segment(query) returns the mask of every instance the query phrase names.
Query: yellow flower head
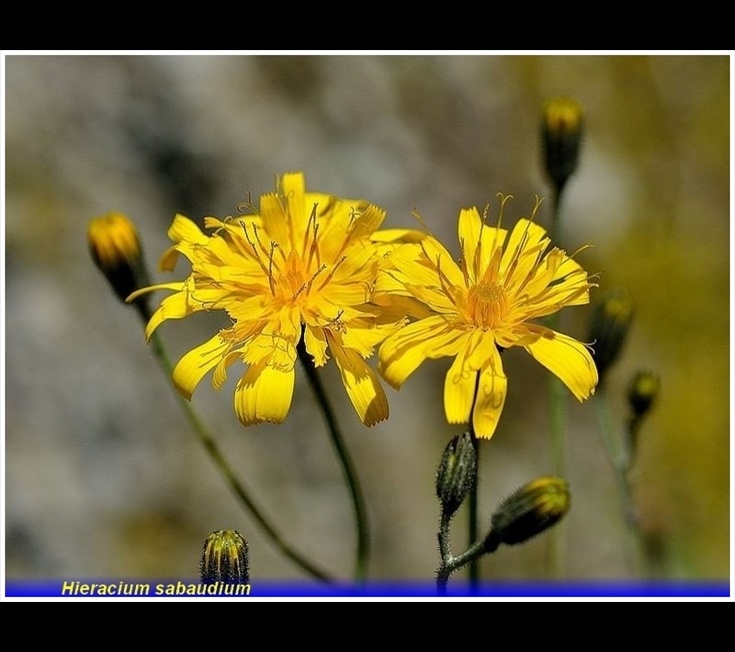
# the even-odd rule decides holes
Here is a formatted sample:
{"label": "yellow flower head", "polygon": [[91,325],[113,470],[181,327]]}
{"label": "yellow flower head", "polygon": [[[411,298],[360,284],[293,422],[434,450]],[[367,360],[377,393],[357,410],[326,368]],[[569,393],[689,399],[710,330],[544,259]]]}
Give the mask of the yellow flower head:
{"label": "yellow flower head", "polygon": [[306,193],[303,173],[292,173],[279,176],[276,192],[261,196],[259,212],[234,218],[205,218],[205,227],[214,231],[206,236],[190,219],[177,214],[167,234],[176,244],[163,255],[160,267],[171,271],[180,253],[192,263],[192,273],[184,281],[148,287],[144,291],[167,289],[175,292],[164,300],[147,325],[147,338],[166,319],[178,319],[200,311],[224,310],[232,324],[183,356],[174,369],[174,384],[187,399],[205,374],[213,369],[213,384],[218,390],[226,380],[226,368],[239,358],[248,368],[235,387],[234,412],[244,425],[284,421],[292,400],[297,352],[300,339],[318,367],[325,364],[331,351],[352,404],[365,425],[372,425],[388,417],[388,402],[377,377],[365,361],[381,341],[401,324],[371,303],[379,262],[378,246],[371,240],[386,215],[383,210],[363,200],[349,200],[318,193]]}
{"label": "yellow flower head", "polygon": [[585,271],[558,247],[545,252],[550,242],[544,229],[528,219],[520,219],[510,234],[504,228],[487,226],[476,208],[460,210],[458,229],[462,256],[459,265],[435,237],[427,236],[422,242],[402,245],[389,254],[388,263],[378,282],[379,293],[406,293],[422,304],[419,319],[390,336],[381,346],[379,368],[383,377],[397,389],[424,360],[445,357],[455,358],[445,378],[444,403],[448,423],[472,423],[477,437],[490,438],[495,430],[506,398],[507,382],[499,350],[519,345],[561,379],[579,400],[587,399],[594,391],[598,378],[594,362],[586,346],[572,338],[530,321],[556,312],[563,307],[588,303],[591,284]]}

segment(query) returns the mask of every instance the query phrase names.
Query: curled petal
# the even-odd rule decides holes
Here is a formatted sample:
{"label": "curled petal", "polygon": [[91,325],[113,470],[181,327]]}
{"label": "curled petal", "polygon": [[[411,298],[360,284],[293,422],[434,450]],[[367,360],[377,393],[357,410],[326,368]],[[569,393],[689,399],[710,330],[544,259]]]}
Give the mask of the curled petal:
{"label": "curled petal", "polygon": [[577,399],[581,401],[588,398],[593,394],[598,381],[598,375],[596,366],[592,357],[585,345],[571,337],[551,330],[529,325],[529,332],[536,332],[539,336],[536,341],[525,345],[524,348],[538,361],[558,377],[570,390]]}
{"label": "curled petal", "polygon": [[217,334],[208,341],[185,354],[179,361],[173,371],[173,382],[177,389],[186,399],[190,400],[194,390],[203,377],[225,357],[231,344],[225,341]]}

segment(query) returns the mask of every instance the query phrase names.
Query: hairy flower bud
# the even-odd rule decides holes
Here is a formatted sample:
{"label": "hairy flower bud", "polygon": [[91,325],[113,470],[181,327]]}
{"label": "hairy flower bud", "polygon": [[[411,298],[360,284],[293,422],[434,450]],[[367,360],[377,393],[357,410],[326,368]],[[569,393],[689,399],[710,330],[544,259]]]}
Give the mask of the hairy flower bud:
{"label": "hairy flower bud", "polygon": [[524,542],[554,525],[563,518],[570,508],[570,496],[568,483],[561,478],[544,475],[520,487],[500,504],[491,518],[491,530],[485,541],[485,552],[492,552],[502,543],[513,545]]}
{"label": "hairy flower bud", "polygon": [[446,446],[437,472],[436,483],[436,493],[441,503],[444,517],[448,518],[452,516],[460,506],[477,479],[477,444],[468,431],[453,438]]}
{"label": "hairy flower bud", "polygon": [[545,171],[559,192],[577,168],[584,124],[584,118],[582,108],[575,100],[568,98],[555,98],[547,102],[544,107],[543,113],[542,134]]}
{"label": "hairy flower bud", "polygon": [[249,553],[247,541],[235,530],[214,531],[206,540],[202,552],[200,565],[201,579],[202,583],[209,584],[220,582],[232,584],[245,584],[249,582]]}

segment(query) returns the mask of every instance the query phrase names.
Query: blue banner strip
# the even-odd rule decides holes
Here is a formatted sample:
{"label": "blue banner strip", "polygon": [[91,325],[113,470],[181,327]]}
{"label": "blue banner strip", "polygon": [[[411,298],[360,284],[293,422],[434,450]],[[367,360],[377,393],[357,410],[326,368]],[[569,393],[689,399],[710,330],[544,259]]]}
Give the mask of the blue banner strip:
{"label": "blue banner strip", "polygon": [[553,598],[720,598],[732,597],[730,583],[723,581],[652,581],[486,582],[473,589],[463,581],[450,582],[446,596],[438,596],[435,583],[427,581],[370,581],[364,584],[342,583],[292,582],[265,580],[254,580],[248,585],[202,584],[196,579],[65,579],[24,580],[7,578],[5,584],[5,596],[23,598],[187,598],[226,597],[247,599],[251,597],[382,597],[386,598],[409,597],[435,598],[440,597]]}

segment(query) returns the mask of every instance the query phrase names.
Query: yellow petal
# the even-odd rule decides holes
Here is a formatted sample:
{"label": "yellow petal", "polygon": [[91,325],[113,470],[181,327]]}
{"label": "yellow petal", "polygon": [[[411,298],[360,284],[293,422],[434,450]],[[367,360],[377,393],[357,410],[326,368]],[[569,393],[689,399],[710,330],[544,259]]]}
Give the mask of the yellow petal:
{"label": "yellow petal", "polygon": [[504,229],[498,228],[485,225],[476,207],[460,210],[458,222],[458,235],[463,259],[470,281],[475,283],[482,279],[489,264],[497,248],[502,246],[508,232]]}
{"label": "yellow petal", "polygon": [[529,332],[536,332],[539,336],[535,342],[523,346],[534,358],[558,377],[567,386],[577,399],[581,401],[593,394],[598,380],[598,373],[593,359],[585,345],[571,337],[551,330],[529,325]]}
{"label": "yellow petal", "polygon": [[269,422],[280,423],[284,421],[290,407],[294,387],[295,371],[292,366],[290,370],[270,365],[268,361],[264,360],[256,364],[250,366],[245,374],[239,381],[236,387],[234,397],[234,409],[239,420],[246,426],[254,425],[265,421]]}
{"label": "yellow petal", "polygon": [[292,250],[301,249],[312,206],[305,208],[305,180],[302,172],[282,174],[278,182],[278,191],[282,195],[285,205]]}
{"label": "yellow petal", "polygon": [[205,244],[209,241],[209,237],[202,232],[198,225],[189,218],[180,214],[176,214],[167,233],[169,238],[175,242],[185,242],[199,244]]}
{"label": "yellow petal", "polygon": [[154,285],[138,289],[132,293],[126,298],[126,302],[130,302],[142,295],[153,291],[165,289],[168,290],[179,291],[184,288],[185,283],[180,281],[178,282],[174,282]]}
{"label": "yellow petal", "polygon": [[490,351],[490,362],[480,373],[476,400],[473,412],[473,427],[478,438],[490,438],[494,433],[501,415],[507,392],[507,378],[503,370],[500,354],[494,345]]}
{"label": "yellow petal", "polygon": [[377,376],[356,351],[343,348],[330,337],[330,349],[341,374],[342,380],[350,399],[362,422],[367,426],[371,426],[388,418],[389,414],[389,408],[387,398]]}
{"label": "yellow petal", "polygon": [[526,218],[522,218],[517,222],[512,231],[501,260],[500,273],[504,275],[509,273],[511,267],[522,266],[524,273],[535,264],[541,254],[549,244],[550,240],[546,235],[545,229]]}
{"label": "yellow petal", "polygon": [[[260,210],[264,228],[269,238],[283,246],[289,246],[289,227],[285,211],[285,208],[279,195],[275,193],[261,195]],[[255,229],[250,232],[256,233]],[[267,242],[263,245],[268,246]]]}
{"label": "yellow petal", "polygon": [[306,350],[314,358],[314,367],[321,367],[328,361],[327,350],[327,341],[323,329],[307,325],[304,330],[304,342]]}
{"label": "yellow petal", "polygon": [[470,370],[465,363],[464,351],[454,358],[455,359],[445,377],[444,392],[444,405],[447,422],[451,424],[469,423],[476,386],[477,372]]}
{"label": "yellow petal", "polygon": [[232,344],[224,341],[218,334],[206,342],[190,351],[181,358],[175,367],[173,373],[173,382],[177,389],[186,399],[190,400],[194,390],[204,376],[223,359]]}
{"label": "yellow petal", "polygon": [[[427,343],[431,344],[430,340],[445,331],[448,327],[446,320],[439,316],[433,316],[405,326],[387,339],[381,346],[379,354],[379,371],[388,383],[395,388],[399,388],[403,383],[420,365],[427,357],[426,347]],[[446,355],[453,355],[455,352]]]}
{"label": "yellow petal", "polygon": [[203,310],[203,308],[193,306],[188,300],[188,293],[185,291],[180,291],[163,299],[159,307],[154,313],[146,326],[145,333],[147,341],[151,338],[153,333],[163,321],[170,319],[180,319],[198,310]]}

